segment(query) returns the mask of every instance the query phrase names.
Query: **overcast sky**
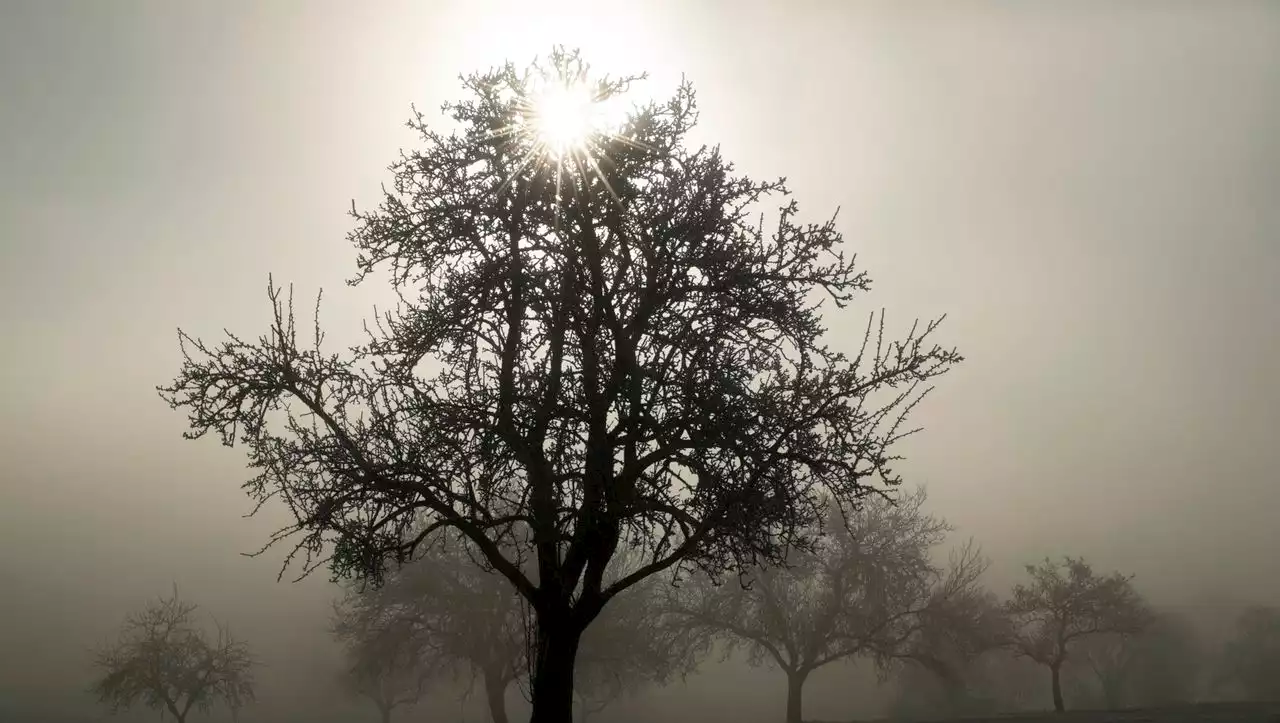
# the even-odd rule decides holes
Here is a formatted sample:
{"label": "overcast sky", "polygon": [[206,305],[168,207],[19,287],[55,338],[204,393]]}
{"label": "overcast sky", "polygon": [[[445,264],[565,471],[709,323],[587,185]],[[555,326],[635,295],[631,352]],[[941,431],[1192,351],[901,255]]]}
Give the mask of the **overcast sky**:
{"label": "overcast sky", "polygon": [[[0,709],[62,711],[85,706],[86,647],[110,634],[126,612],[176,584],[252,641],[274,666],[263,709],[277,715],[328,671],[330,651],[321,630],[331,591],[323,580],[276,583],[277,559],[243,559],[282,518],[273,511],[248,521],[242,452],[180,439],[186,421],[153,392],[178,370],[177,325],[210,338],[225,328],[253,335],[266,328],[268,272],[309,298],[322,286],[332,341],[352,340],[380,289],[345,289],[354,267],[346,209],[373,200],[398,149],[413,141],[403,126],[412,102],[429,112],[460,95],[455,76],[509,59],[524,62],[558,42],[580,47],[602,69],[651,72],[643,91],[662,96],[685,74],[699,91],[704,138],[756,177],[788,175],[805,214],[817,221],[841,206],[841,229],[877,283],[856,309],[828,317],[837,339],[859,334],[867,312],[883,306],[902,329],[916,316],[950,315],[942,334],[969,358],[939,386],[915,419],[927,429],[906,447],[908,479],[929,485],[932,504],[995,557],[991,584],[1005,587],[1025,561],[1070,552],[1134,574],[1152,597],[1198,607],[1245,601],[1280,603],[1280,380],[1280,4],[1256,2],[633,2],[225,2],[0,0],[0,581]],[[806,711],[817,717],[849,716],[858,704],[837,699]],[[746,698],[737,715],[775,717]]]}

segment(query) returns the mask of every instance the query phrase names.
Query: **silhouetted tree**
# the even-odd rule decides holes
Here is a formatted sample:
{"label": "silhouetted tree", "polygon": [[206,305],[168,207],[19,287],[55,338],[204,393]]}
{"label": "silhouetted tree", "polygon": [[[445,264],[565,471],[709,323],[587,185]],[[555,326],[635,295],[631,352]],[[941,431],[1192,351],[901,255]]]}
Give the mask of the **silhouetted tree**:
{"label": "silhouetted tree", "polygon": [[1224,645],[1214,682],[1218,686],[1235,685],[1251,700],[1280,700],[1280,609],[1265,607],[1254,607],[1244,611],[1237,619],[1235,636]]}
{"label": "silhouetted tree", "polygon": [[1027,565],[1026,569],[1031,578],[1030,584],[1015,585],[1012,598],[1005,606],[1014,623],[1013,645],[1016,652],[1050,669],[1054,708],[1058,711],[1065,710],[1060,673],[1074,643],[1092,636],[1136,634],[1145,629],[1152,620],[1151,612],[1131,584],[1132,577],[1116,573],[1104,576],[1097,576],[1090,565],[1082,559],[1067,557],[1060,563],[1046,559],[1041,565]]}
{"label": "silhouetted tree", "polygon": [[769,661],[787,674],[787,722],[801,721],[803,686],[811,672],[828,664],[858,656],[869,656],[886,668],[917,635],[928,611],[954,597],[970,595],[986,563],[973,545],[966,546],[949,571],[936,566],[929,555],[950,529],[945,520],[923,513],[925,493],[922,489],[895,502],[883,497],[868,498],[859,509],[848,512],[847,525],[835,508],[816,551],[793,550],[784,566],[757,567],[740,581],[716,585],[709,577],[699,577],[678,589],[667,606],[670,616],[683,621],[693,635],[709,635],[723,639],[729,647],[744,646],[753,665]]}
{"label": "silhouetted tree", "polygon": [[[585,630],[613,597],[656,572],[693,566],[716,571],[784,561],[784,550],[812,545],[804,532],[821,516],[821,493],[848,508],[876,484],[896,485],[891,446],[910,431],[901,424],[930,381],[962,358],[932,343],[933,321],[892,342],[875,316],[852,358],[823,344],[822,298],[842,307],[870,282],[845,254],[834,222],[803,224],[782,180],[759,182],[738,174],[716,149],[684,145],[697,117],[692,87],[682,84],[670,100],[634,109],[613,128],[568,145],[545,131],[547,99],[580,92],[575,113],[614,105],[633,79],[590,78],[577,54],[557,51],[546,64],[521,73],[510,65],[463,79],[470,98],[446,108],[458,129],[447,135],[430,128],[419,113],[410,122],[424,145],[392,165],[394,180],[376,211],[353,211],[360,281],[385,268],[400,301],[350,355],[324,352],[317,319],[315,343],[298,340],[291,302],[271,287],[274,323],[257,342],[234,336],[212,345],[181,333],[186,361],[162,397],[188,412],[192,438],[214,431],[227,446],[242,441],[258,474],[245,485],[256,500],[283,499],[296,519],[272,540],[298,535],[304,573],[327,560],[337,575],[375,578],[445,527],[460,531],[529,604],[537,631],[532,677],[532,723],[564,723],[572,713],[574,661]],[[608,585],[604,575],[616,551],[640,550],[646,564]],[[772,203],[781,207],[768,223],[761,214]]]}
{"label": "silhouetted tree", "polygon": [[153,601],[143,611],[127,616],[118,640],[99,651],[94,664],[103,672],[92,688],[100,701],[116,712],[138,704],[170,714],[180,723],[184,722],[192,709],[208,712],[219,701],[235,712],[255,698],[251,670],[254,662],[246,645],[234,638],[224,626],[217,625],[217,637],[212,639],[195,619],[196,605],[180,600],[175,586],[171,596]]}

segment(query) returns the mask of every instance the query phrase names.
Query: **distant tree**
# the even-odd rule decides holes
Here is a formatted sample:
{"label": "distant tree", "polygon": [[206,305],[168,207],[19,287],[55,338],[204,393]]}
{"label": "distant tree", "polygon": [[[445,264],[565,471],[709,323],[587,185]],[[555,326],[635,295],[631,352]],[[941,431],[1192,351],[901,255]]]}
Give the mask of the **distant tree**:
{"label": "distant tree", "polygon": [[508,723],[505,696],[508,686],[526,672],[525,622],[519,600],[511,585],[502,577],[486,571],[471,561],[466,549],[454,539],[453,544],[434,545],[413,562],[386,574],[379,586],[351,586],[342,606],[358,612],[360,617],[379,620],[382,627],[405,645],[405,655],[416,656],[426,668],[449,664],[482,680],[490,713],[495,723]]}
{"label": "distant tree", "polygon": [[1254,607],[1244,611],[1237,619],[1235,635],[1224,646],[1215,679],[1216,686],[1236,685],[1250,700],[1280,700],[1280,609],[1267,607]]}
{"label": "distant tree", "polygon": [[985,704],[974,697],[982,694],[975,688],[976,661],[982,656],[1001,650],[1007,646],[1012,636],[1011,625],[1002,605],[995,595],[978,584],[977,578],[987,567],[986,562],[976,560],[976,549],[970,543],[952,555],[951,569],[963,571],[970,577],[948,588],[920,612],[915,630],[910,637],[887,653],[907,666],[919,668],[935,677],[945,700],[945,714],[962,715],[991,712],[981,708]]}
{"label": "distant tree", "polygon": [[[1102,707],[1113,710],[1125,707],[1129,696],[1130,680],[1135,668],[1136,641],[1138,633],[1096,634],[1083,639],[1077,645],[1077,658],[1087,677],[1098,685],[1099,698],[1092,707]],[[1088,695],[1082,687],[1081,693]]]}
{"label": "distant tree", "polygon": [[1132,705],[1147,707],[1164,706],[1194,702],[1202,691],[1208,652],[1195,626],[1183,615],[1172,612],[1157,612],[1148,628],[1134,640],[1133,671],[1130,681],[1129,699]]}
{"label": "distant tree", "polygon": [[1202,669],[1203,655],[1196,633],[1186,621],[1171,612],[1155,613],[1146,629],[1136,633],[1125,632],[1092,636],[1079,641],[1076,667],[1097,686],[1098,698],[1095,705],[1111,709],[1160,706],[1189,702],[1194,699]]}
{"label": "distant tree", "polygon": [[997,714],[1042,710],[1050,699],[1040,680],[1041,666],[1003,647],[986,651],[956,666],[958,671],[954,678],[947,678],[923,665],[903,665],[893,672],[894,683],[889,704],[889,717],[917,720],[932,720],[989,716]]}
{"label": "distant tree", "polygon": [[[506,579],[485,569],[473,560],[475,552],[463,537],[432,547],[420,558],[384,576],[383,583],[376,587],[351,587],[339,608],[347,630],[374,626],[377,636],[394,641],[395,651],[403,651],[405,665],[416,658],[423,670],[436,670],[451,665],[481,679],[493,723],[507,723],[506,692],[510,685],[527,677],[529,653],[528,622],[525,604]],[[575,675],[575,690],[583,710],[598,711],[624,693],[651,682],[662,682],[691,668],[696,650],[651,623],[650,608],[658,580],[646,580],[625,591],[584,634],[579,667]],[[616,557],[610,576],[611,580],[626,572],[619,566],[631,557],[625,554]],[[355,621],[375,621],[373,625]]]}
{"label": "distant tree", "polygon": [[[695,668],[708,651],[699,638],[686,636],[684,628],[670,625],[661,608],[670,582],[660,577],[651,577],[628,589],[618,596],[585,633],[578,666],[575,672],[575,685],[583,711],[582,721],[622,697],[652,685],[663,685],[678,677],[682,678]],[[626,552],[614,558],[615,568],[608,577],[616,580],[644,561]]]}
{"label": "distant tree", "polygon": [[[697,117],[693,89],[682,84],[669,101],[637,107],[616,123],[608,118],[632,79],[591,78],[578,54],[556,51],[548,62],[521,73],[511,65],[463,79],[469,98],[446,108],[458,128],[447,136],[413,117],[424,147],[397,160],[381,206],[355,212],[359,280],[386,269],[401,303],[370,329],[369,341],[346,355],[323,351],[318,318],[314,343],[298,339],[291,302],[270,287],[275,322],[257,342],[232,335],[214,345],[181,333],[186,361],[161,396],[189,414],[190,438],[213,432],[227,445],[242,441],[258,474],[245,485],[256,500],[282,499],[295,518],[273,541],[297,534],[304,573],[328,560],[337,575],[375,578],[445,527],[460,531],[527,602],[536,621],[531,723],[562,723],[572,714],[574,663],[585,630],[614,596],[657,572],[692,566],[715,571],[784,561],[784,550],[812,545],[802,532],[819,520],[823,493],[848,508],[875,486],[895,485],[893,444],[911,431],[902,424],[929,382],[962,358],[932,342],[935,320],[893,341],[873,315],[861,348],[850,357],[825,345],[822,299],[842,308],[870,284],[845,250],[834,221],[803,223],[783,181],[757,182],[737,173],[716,148],[685,146]],[[647,562],[620,580],[604,583],[608,565],[620,548],[638,550]]]}
{"label": "distant tree", "polygon": [[1091,637],[1133,635],[1145,630],[1152,620],[1151,612],[1131,584],[1132,577],[1116,573],[1105,576],[1097,576],[1090,565],[1082,559],[1067,557],[1059,564],[1046,558],[1042,564],[1025,566],[1032,580],[1028,585],[1019,584],[1014,587],[1012,599],[1005,605],[1014,625],[1012,644],[1016,652],[1050,669],[1054,710],[1064,711],[1061,675],[1063,666],[1077,642]]}
{"label": "distant tree", "polygon": [[696,578],[677,590],[666,607],[670,616],[683,621],[691,636],[701,635],[722,639],[729,649],[745,647],[750,664],[770,662],[785,672],[788,681],[786,714],[788,723],[801,721],[803,686],[811,672],[831,663],[860,656],[872,657],[885,669],[914,638],[929,610],[959,596],[969,595],[986,564],[973,546],[966,547],[949,572],[934,565],[929,555],[951,529],[945,521],[922,511],[926,495],[922,489],[895,502],[883,497],[868,498],[859,510],[849,512],[846,525],[834,508],[821,543],[815,551],[793,550],[783,567],[757,567],[740,580],[717,584],[707,576]]}
{"label": "distant tree", "polygon": [[223,703],[234,713],[254,699],[252,672],[254,662],[247,646],[234,638],[225,626],[218,624],[216,638],[211,638],[194,617],[198,606],[180,600],[175,586],[171,596],[151,602],[143,611],[127,616],[117,641],[101,649],[96,656],[95,666],[103,672],[92,688],[100,701],[116,712],[139,704],[172,715],[179,723],[183,723],[192,709],[207,712],[217,703]]}
{"label": "distant tree", "polygon": [[389,723],[396,709],[416,705],[422,698],[430,684],[443,672],[444,666],[430,642],[390,610],[367,604],[367,600],[349,593],[343,601],[335,606],[331,630],[342,645],[346,664],[340,676],[340,683],[351,693],[366,698],[376,706],[383,723]]}
{"label": "distant tree", "polygon": [[1042,710],[1049,697],[1039,681],[1040,667],[1032,661],[1015,654],[1008,648],[991,651],[976,658],[971,664],[967,679],[976,697],[990,701],[994,710],[1011,712],[1037,710]]}

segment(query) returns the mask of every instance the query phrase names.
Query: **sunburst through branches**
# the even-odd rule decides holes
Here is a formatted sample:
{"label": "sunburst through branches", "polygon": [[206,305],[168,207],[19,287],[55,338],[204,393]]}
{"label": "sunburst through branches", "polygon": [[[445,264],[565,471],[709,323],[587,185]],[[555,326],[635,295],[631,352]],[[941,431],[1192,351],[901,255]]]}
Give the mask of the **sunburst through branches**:
{"label": "sunburst through branches", "polygon": [[567,176],[594,174],[612,195],[616,196],[602,174],[602,164],[609,163],[608,149],[616,142],[638,147],[644,147],[624,131],[629,113],[621,99],[632,83],[644,76],[615,79],[606,76],[592,77],[588,65],[574,52],[555,51],[546,65],[535,64],[519,80],[514,89],[517,95],[513,122],[498,133],[518,143],[521,160],[503,185],[507,186],[523,171],[529,168],[554,170],[558,201]]}

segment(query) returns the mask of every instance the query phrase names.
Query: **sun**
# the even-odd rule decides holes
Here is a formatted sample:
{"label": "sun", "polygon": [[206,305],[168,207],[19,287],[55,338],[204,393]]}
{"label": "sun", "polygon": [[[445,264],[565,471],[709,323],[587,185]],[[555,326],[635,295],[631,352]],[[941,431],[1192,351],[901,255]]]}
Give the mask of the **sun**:
{"label": "sun", "polygon": [[553,173],[557,207],[562,202],[563,194],[599,181],[616,201],[617,195],[604,170],[616,161],[611,155],[623,147],[641,149],[648,148],[632,134],[632,121],[637,107],[623,105],[622,100],[632,82],[644,76],[617,78],[590,75],[587,64],[575,54],[556,51],[546,66],[535,63],[526,74],[512,77],[507,88],[515,94],[510,98],[512,114],[508,123],[490,134],[490,138],[507,138],[517,155],[516,163],[500,186],[500,191],[510,187],[527,169],[540,177],[545,169]]}
{"label": "sun", "polygon": [[590,89],[584,84],[574,84],[554,82],[536,92],[532,98],[530,118],[536,138],[553,158],[561,158],[570,153],[587,151],[595,137],[601,130],[601,110]]}

